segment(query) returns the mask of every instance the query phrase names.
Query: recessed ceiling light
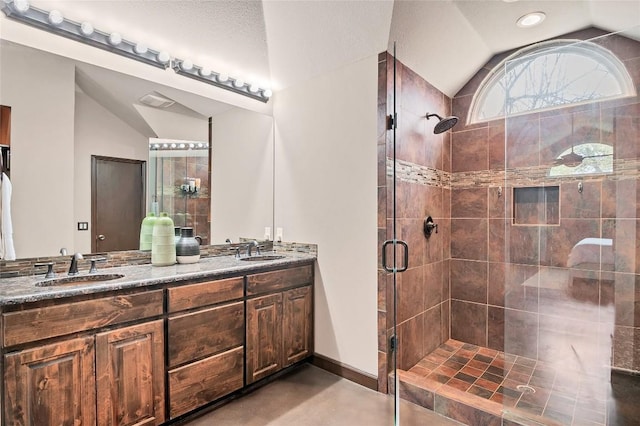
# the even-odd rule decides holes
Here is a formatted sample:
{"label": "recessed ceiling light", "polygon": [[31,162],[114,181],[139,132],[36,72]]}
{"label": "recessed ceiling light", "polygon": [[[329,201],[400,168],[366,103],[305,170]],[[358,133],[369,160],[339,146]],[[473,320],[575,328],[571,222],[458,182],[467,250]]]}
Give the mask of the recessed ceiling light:
{"label": "recessed ceiling light", "polygon": [[515,22],[519,27],[526,28],[534,26],[540,24],[544,20],[546,16],[544,12],[534,12],[523,15]]}

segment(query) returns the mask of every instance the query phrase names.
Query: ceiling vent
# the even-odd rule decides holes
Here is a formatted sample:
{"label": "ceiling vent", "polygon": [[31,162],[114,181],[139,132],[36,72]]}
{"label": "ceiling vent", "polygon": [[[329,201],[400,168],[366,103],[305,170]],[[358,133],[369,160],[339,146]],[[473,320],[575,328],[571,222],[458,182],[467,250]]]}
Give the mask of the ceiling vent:
{"label": "ceiling vent", "polygon": [[140,98],[139,102],[146,105],[157,108],[166,108],[174,104],[176,102],[155,93],[149,93]]}

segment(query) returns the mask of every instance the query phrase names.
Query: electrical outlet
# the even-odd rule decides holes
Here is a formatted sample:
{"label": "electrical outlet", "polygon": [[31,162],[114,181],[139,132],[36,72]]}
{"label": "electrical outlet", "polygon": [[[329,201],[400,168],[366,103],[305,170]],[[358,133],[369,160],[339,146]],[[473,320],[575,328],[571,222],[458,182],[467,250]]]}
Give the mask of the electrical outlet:
{"label": "electrical outlet", "polygon": [[88,222],[78,222],[77,225],[77,230],[81,231],[85,231],[89,229]]}
{"label": "electrical outlet", "polygon": [[271,240],[271,227],[265,227],[264,234],[265,241],[266,240]]}
{"label": "electrical outlet", "polygon": [[278,227],[276,231],[276,238],[279,242],[283,241],[283,228]]}

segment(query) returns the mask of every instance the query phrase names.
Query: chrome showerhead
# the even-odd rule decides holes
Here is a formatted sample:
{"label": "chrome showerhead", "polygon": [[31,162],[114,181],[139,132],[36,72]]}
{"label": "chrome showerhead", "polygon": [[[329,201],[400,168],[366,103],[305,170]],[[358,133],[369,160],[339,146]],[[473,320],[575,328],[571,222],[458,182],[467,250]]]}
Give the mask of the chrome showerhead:
{"label": "chrome showerhead", "polygon": [[454,116],[449,116],[443,118],[437,114],[433,113],[427,113],[425,118],[429,119],[432,117],[437,117],[439,121],[435,126],[433,130],[434,134],[439,134],[449,130],[459,121],[458,117]]}

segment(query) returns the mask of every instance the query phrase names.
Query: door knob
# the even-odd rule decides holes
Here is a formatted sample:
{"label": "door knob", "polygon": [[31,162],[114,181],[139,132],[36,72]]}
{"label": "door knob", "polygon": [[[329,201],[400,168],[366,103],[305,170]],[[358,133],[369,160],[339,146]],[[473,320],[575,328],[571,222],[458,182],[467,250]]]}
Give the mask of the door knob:
{"label": "door knob", "polygon": [[105,240],[107,238],[103,235],[101,234],[97,236],[97,239],[101,241]]}

